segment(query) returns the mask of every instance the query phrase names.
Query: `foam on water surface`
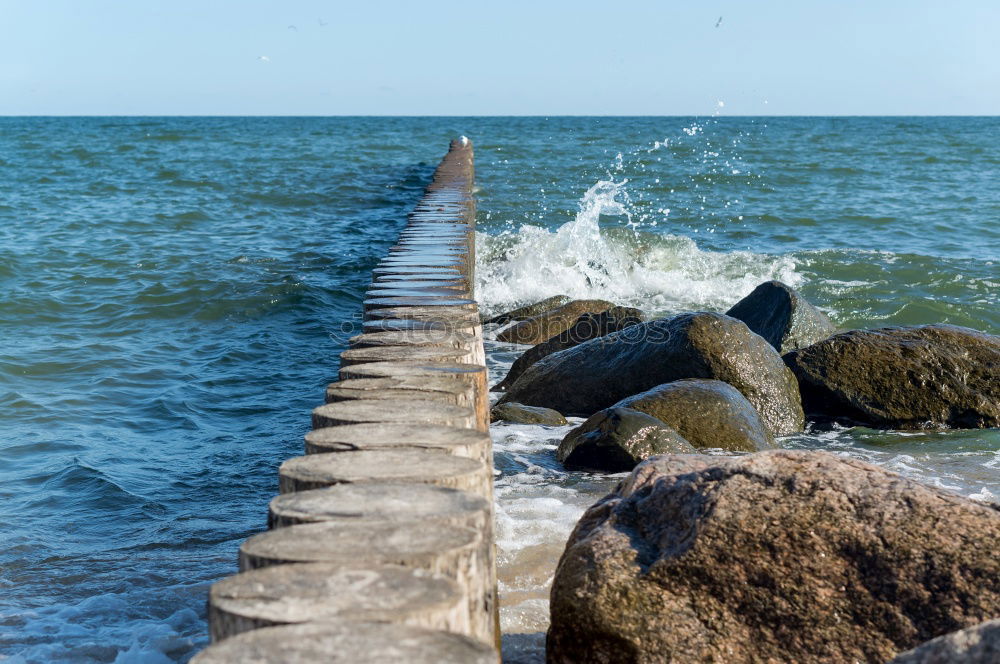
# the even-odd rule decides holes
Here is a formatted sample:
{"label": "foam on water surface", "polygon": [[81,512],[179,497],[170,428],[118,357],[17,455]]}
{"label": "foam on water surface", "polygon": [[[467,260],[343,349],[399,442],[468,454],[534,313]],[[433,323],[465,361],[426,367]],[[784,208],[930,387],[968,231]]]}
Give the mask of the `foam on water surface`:
{"label": "foam on water surface", "polygon": [[698,307],[723,308],[743,297],[762,281],[778,279],[795,286],[802,281],[791,258],[752,253],[748,251],[720,252],[702,250],[691,237],[645,231],[633,221],[627,193],[628,181],[599,180],[583,194],[575,218],[553,230],[529,224],[495,235],[477,232],[477,295],[487,315],[562,293],[577,299],[604,299],[653,311],[667,311]]}

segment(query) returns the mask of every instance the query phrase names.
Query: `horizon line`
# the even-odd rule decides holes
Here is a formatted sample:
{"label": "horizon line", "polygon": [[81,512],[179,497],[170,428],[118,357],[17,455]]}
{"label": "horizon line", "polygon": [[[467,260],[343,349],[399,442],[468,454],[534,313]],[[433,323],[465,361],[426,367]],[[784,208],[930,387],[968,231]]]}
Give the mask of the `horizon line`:
{"label": "horizon line", "polygon": [[49,114],[12,114],[0,113],[0,118],[105,118],[109,117],[128,118],[547,118],[688,118],[692,117],[721,119],[730,118],[958,118],[999,118],[1000,114],[957,113],[935,114],[914,113],[904,114],[747,114],[734,113],[722,115],[693,113],[653,115],[647,114],[519,114],[515,115],[465,114],[242,114],[229,113],[217,114],[212,113],[125,114],[116,113],[96,114],[55,113]]}

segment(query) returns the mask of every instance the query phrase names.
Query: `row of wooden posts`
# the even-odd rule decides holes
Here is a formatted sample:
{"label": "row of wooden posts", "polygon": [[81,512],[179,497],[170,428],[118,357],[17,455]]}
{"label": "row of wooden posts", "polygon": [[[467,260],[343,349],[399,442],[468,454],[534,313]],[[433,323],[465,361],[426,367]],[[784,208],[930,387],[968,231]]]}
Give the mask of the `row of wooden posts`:
{"label": "row of wooden posts", "polygon": [[494,542],[492,444],[489,436],[488,393],[481,324],[474,294],[474,170],[472,144],[464,137],[453,142],[395,245],[376,269],[364,302],[364,327],[340,356],[339,380],[327,387],[324,405],[314,409],[304,455],[284,461],[279,472],[280,494],[269,503],[268,530],[245,541],[239,551],[239,573],[212,585],[209,600],[209,624],[212,644],[192,661],[202,664],[222,662],[323,662],[497,663],[499,638]]}

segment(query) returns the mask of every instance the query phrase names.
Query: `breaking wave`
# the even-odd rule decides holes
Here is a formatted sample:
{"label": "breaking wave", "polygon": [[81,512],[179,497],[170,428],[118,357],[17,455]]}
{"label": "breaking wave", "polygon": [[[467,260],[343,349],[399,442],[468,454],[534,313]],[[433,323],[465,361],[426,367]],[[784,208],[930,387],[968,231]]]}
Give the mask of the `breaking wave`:
{"label": "breaking wave", "polygon": [[634,222],[624,181],[599,180],[581,197],[575,218],[554,230],[526,224],[515,230],[493,235],[477,232],[477,296],[485,313],[489,314],[559,294],[581,299],[604,299],[658,313],[667,313],[682,310],[725,310],[763,281],[777,279],[796,287],[803,280],[791,258],[743,251],[719,252],[702,249],[688,236],[645,231],[642,224]]}

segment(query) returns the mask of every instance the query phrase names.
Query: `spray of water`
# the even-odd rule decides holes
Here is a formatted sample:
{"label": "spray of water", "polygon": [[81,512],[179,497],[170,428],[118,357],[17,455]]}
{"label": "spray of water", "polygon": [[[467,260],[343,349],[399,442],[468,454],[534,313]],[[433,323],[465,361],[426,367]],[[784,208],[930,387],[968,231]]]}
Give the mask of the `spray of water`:
{"label": "spray of water", "polygon": [[574,298],[600,298],[662,314],[683,310],[717,310],[727,308],[763,281],[776,278],[794,286],[802,281],[789,257],[764,255],[745,251],[717,252],[702,250],[690,237],[650,232],[634,220],[627,193],[628,180],[601,180],[589,188],[580,200],[576,217],[553,231],[530,224],[498,235],[477,234],[477,295],[487,314],[562,293]]}

